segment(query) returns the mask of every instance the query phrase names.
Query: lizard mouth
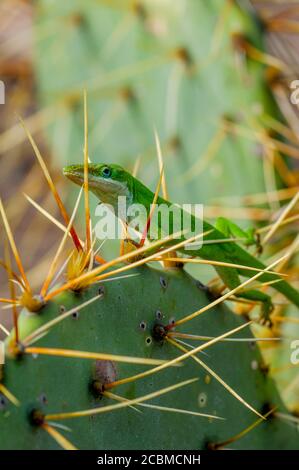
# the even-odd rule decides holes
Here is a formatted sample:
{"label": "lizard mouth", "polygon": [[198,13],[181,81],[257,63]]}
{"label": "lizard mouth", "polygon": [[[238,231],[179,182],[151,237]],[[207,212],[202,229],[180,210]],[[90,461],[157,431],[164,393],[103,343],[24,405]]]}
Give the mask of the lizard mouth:
{"label": "lizard mouth", "polygon": [[[89,172],[88,175],[88,185],[91,190],[104,202],[110,203],[112,199],[119,195],[128,195],[127,185],[123,185],[122,183],[111,180],[94,175]],[[79,169],[75,168],[65,167],[63,170],[63,174],[70,180],[81,187],[84,183],[84,170]]]}
{"label": "lizard mouth", "polygon": [[[104,178],[98,175],[94,175],[90,170],[88,173],[88,184],[89,188],[98,198],[101,202],[111,204],[114,206],[117,202],[119,196],[129,196],[129,191],[126,183],[116,181],[112,179]],[[63,173],[69,180],[82,187],[84,183],[84,167],[77,165],[72,165],[63,168]]]}
{"label": "lizard mouth", "polygon": [[[67,177],[70,180],[78,185],[82,186],[84,183],[84,173],[80,171],[71,170],[66,167],[66,168],[63,169],[63,175]],[[98,180],[89,173],[88,176],[88,183],[90,187],[96,187],[98,182]]]}

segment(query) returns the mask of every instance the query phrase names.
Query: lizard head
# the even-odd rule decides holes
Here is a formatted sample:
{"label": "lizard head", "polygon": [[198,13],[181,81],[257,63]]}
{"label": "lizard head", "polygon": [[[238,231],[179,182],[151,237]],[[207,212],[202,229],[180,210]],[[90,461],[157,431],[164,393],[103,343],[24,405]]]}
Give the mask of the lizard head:
{"label": "lizard head", "polygon": [[[89,188],[98,198],[102,202],[106,204],[111,204],[114,208],[117,203],[119,196],[124,196],[130,199],[131,197],[131,183],[130,174],[124,170],[121,166],[113,164],[93,164],[89,163],[88,168],[88,184]],[[69,179],[80,186],[84,184],[84,164],[78,164],[76,165],[70,165],[63,168],[63,174]]]}

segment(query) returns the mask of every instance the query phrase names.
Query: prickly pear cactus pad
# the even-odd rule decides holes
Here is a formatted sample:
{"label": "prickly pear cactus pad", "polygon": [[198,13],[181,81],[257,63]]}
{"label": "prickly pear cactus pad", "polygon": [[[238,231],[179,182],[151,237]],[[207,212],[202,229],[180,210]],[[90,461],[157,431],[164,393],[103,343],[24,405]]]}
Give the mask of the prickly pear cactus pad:
{"label": "prickly pear cactus pad", "polygon": [[196,199],[208,204],[217,194],[239,196],[264,191],[265,185],[263,165],[263,139],[256,137],[260,130],[268,131],[263,119],[267,114],[278,115],[264,77],[265,67],[263,56],[256,51],[263,50],[259,21],[252,10],[240,7],[237,1],[211,0],[193,0],[87,1],[77,0],[70,2],[39,0],[37,4],[36,49],[35,61],[40,101],[44,107],[56,110],[52,115],[48,136],[53,153],[61,164],[81,161],[81,138],[83,131],[81,93],[85,86],[90,98],[91,127],[90,132],[90,155],[93,160],[100,154],[107,162],[117,162],[127,168],[133,168],[135,157],[141,157],[140,175],[148,184],[152,183],[154,159],[153,125],[159,130],[166,162],[170,192],[175,191],[177,203]]}
{"label": "prickly pear cactus pad", "polygon": [[[128,356],[169,362],[183,353],[173,343],[190,351],[185,342],[197,347],[204,342],[179,339],[179,333],[216,337],[240,327],[244,322],[224,306],[219,306],[167,333],[172,343],[168,342],[164,327],[208,304],[209,299],[198,282],[182,271],[164,270],[142,267],[133,271],[134,277],[92,286],[81,293],[66,292],[54,298],[37,314],[22,312],[19,321],[20,341],[41,326],[72,311],[71,315],[49,328],[47,335],[31,346],[33,352],[21,354],[17,357],[7,357],[3,371],[2,383],[20,402],[16,405],[2,395],[0,420],[2,449],[56,449],[60,446],[46,431],[44,425],[63,424],[66,428],[55,428],[73,445],[81,449],[199,449],[223,447],[257,449],[298,448],[298,432],[274,414],[284,409],[273,382],[269,379],[258,349],[248,327],[230,335],[225,339],[249,338],[247,342],[219,341],[193,356],[185,359],[180,366],[130,364]],[[112,354],[122,357],[125,362],[77,357],[53,356],[44,348]],[[173,386],[179,387],[154,398],[138,402],[139,398]],[[68,418],[68,413],[89,409],[88,416]],[[237,435],[253,423],[257,426],[242,437]],[[264,415],[271,412],[266,421],[255,414]],[[91,299],[95,300],[84,308],[79,307]],[[67,415],[60,421],[60,413]],[[7,339],[7,349],[11,340]]]}

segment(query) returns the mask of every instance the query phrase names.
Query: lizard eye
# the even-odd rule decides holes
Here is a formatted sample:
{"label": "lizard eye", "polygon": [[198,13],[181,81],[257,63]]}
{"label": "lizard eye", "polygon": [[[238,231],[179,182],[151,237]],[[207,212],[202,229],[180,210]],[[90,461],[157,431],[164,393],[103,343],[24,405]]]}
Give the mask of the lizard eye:
{"label": "lizard eye", "polygon": [[108,178],[111,176],[111,169],[107,166],[108,167],[104,167],[102,170],[102,176]]}

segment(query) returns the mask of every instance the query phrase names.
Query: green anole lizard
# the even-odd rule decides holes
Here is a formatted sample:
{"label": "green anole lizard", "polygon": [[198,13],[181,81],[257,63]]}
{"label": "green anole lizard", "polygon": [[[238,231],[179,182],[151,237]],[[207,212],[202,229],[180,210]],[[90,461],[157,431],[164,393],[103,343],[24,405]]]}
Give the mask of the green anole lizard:
{"label": "green anole lizard", "polygon": [[[102,203],[112,206],[118,217],[118,197],[122,196],[126,198],[127,207],[133,204],[139,204],[146,208],[147,218],[151,213],[151,205],[154,199],[154,193],[140,181],[118,165],[110,164],[88,164],[88,187]],[[241,238],[244,245],[248,246],[256,242],[252,230],[245,231],[229,220],[221,218],[213,226],[206,221],[202,221],[203,232],[205,233],[204,242],[201,247],[192,251],[192,255],[207,260],[237,264],[258,269],[265,269],[264,264],[244,249],[237,242],[232,242],[230,236]],[[266,273],[260,276],[259,281],[265,283],[275,281],[272,287],[282,294],[299,308],[299,292],[288,283],[276,274]],[[216,271],[224,283],[229,289],[233,289],[241,284],[239,276],[251,277],[252,273],[248,270],[240,268],[219,266],[215,266]],[[270,319],[270,314],[273,308],[270,296],[259,290],[254,289],[241,292],[237,295],[245,299],[262,302],[262,319],[268,323]],[[66,166],[63,170],[64,175],[81,187],[84,182],[84,164]],[[162,205],[172,206],[173,204],[159,196],[156,202],[157,206]],[[219,243],[207,244],[209,240],[219,240]],[[190,254],[183,246],[179,251]],[[175,233],[170,224],[169,235]],[[230,239],[227,243],[223,241],[224,237]],[[156,227],[162,237],[160,227]]]}

